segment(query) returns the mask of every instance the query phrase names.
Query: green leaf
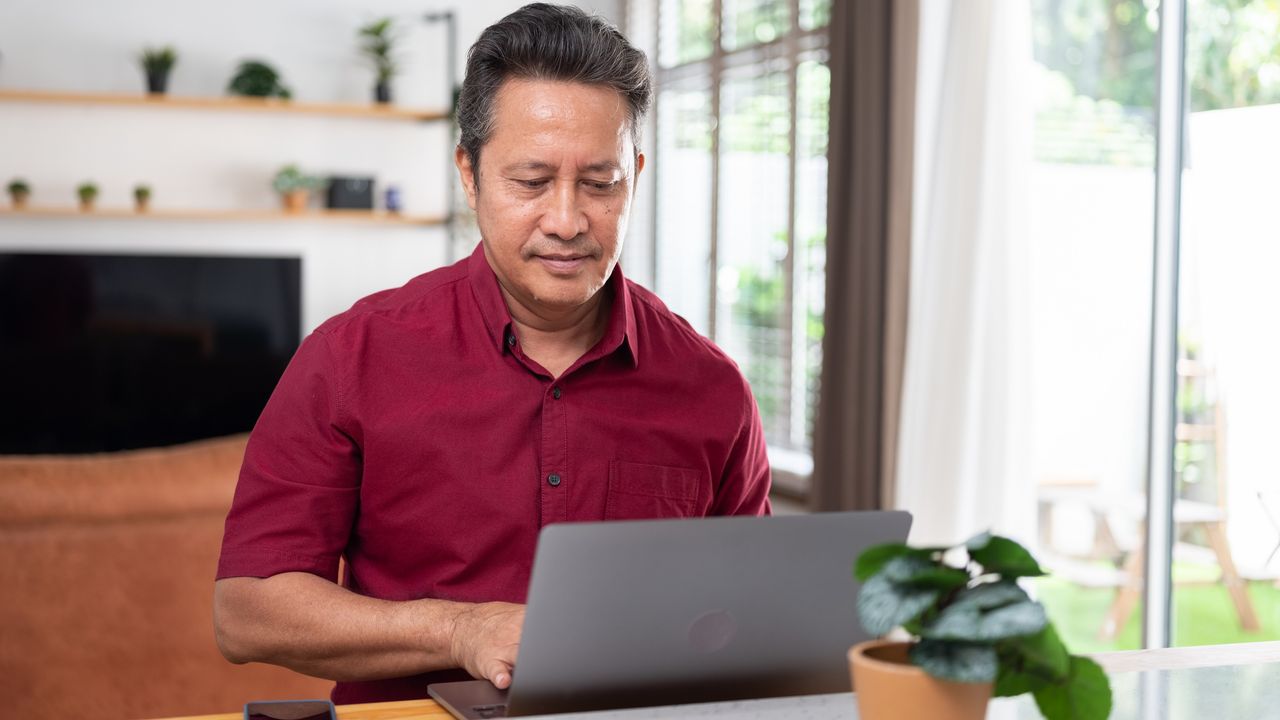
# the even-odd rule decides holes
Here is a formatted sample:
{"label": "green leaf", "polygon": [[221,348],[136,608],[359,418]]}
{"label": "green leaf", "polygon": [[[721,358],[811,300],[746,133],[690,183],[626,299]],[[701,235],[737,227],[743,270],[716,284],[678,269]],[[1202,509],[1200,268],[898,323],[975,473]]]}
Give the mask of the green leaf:
{"label": "green leaf", "polygon": [[1047,624],[1041,632],[1033,635],[1011,639],[1003,643],[1003,647],[1016,656],[1023,666],[1056,681],[1064,679],[1069,675],[1071,657],[1052,624]]}
{"label": "green leaf", "polygon": [[922,637],[940,640],[951,640],[989,643],[1005,639],[1036,634],[1043,630],[1048,621],[1045,611],[1039,603],[1024,601],[984,611],[974,604],[954,604],[944,609],[934,621],[924,628]]}
{"label": "green leaf", "polygon": [[854,572],[856,579],[862,582],[866,581],[881,570],[887,562],[899,556],[913,552],[909,546],[903,543],[887,543],[869,547],[860,554],[856,561]]}
{"label": "green leaf", "polygon": [[919,587],[893,582],[883,572],[875,575],[863,584],[858,595],[857,606],[858,617],[864,629],[873,636],[880,636],[915,618],[934,603],[940,594],[939,590],[927,587]]}
{"label": "green leaf", "polygon": [[954,682],[993,682],[997,675],[997,657],[994,648],[987,645],[929,640],[922,640],[910,648],[909,655],[912,662],[933,677]]}
{"label": "green leaf", "polygon": [[1063,682],[1047,685],[1034,693],[1034,697],[1041,712],[1047,720],[1105,720],[1110,714],[1112,706],[1112,693],[1108,678],[1102,668],[1091,660],[1078,656],[1071,656],[1068,678]]}
{"label": "green leaf", "polygon": [[1016,582],[1009,580],[981,584],[965,590],[958,594],[954,604],[959,605],[972,605],[981,610],[988,610],[1019,602],[1027,602],[1031,600],[1022,588],[1018,586]]}
{"label": "green leaf", "polygon": [[1010,697],[1024,694],[1029,692],[1034,693],[1045,687],[1049,682],[1041,677],[1009,667],[1001,661],[993,691],[993,697]]}
{"label": "green leaf", "polygon": [[982,566],[985,572],[1000,574],[1007,578],[1042,576],[1046,574],[1027,550],[1016,542],[1010,539],[985,533],[966,541],[966,547],[972,560]]}
{"label": "green leaf", "polygon": [[882,569],[885,576],[893,582],[934,587],[944,590],[949,590],[964,586],[970,579],[968,573],[963,570],[949,567],[919,555],[912,554],[900,556],[889,560]]}

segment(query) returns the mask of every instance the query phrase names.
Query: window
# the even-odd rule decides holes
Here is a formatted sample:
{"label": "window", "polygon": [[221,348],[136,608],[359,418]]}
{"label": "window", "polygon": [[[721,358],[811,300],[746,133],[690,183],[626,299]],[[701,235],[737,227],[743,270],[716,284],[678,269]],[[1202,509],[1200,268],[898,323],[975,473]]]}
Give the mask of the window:
{"label": "window", "polygon": [[827,125],[830,82],[826,51],[830,0],[634,0],[628,4],[628,34],[647,48],[656,61],[653,214],[653,280],[656,291],[673,309],[732,356],[748,378],[760,408],[778,484],[802,492],[812,465],[809,454],[820,361],[825,266]]}

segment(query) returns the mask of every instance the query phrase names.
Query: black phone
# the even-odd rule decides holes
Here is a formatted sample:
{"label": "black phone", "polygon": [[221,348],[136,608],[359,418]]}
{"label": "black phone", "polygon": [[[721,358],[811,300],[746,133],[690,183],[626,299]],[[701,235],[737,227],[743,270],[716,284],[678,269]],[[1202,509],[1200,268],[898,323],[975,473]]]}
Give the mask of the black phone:
{"label": "black phone", "polygon": [[244,708],[244,714],[245,720],[337,720],[334,704],[327,700],[293,700],[289,701],[274,701],[252,702],[247,703]]}

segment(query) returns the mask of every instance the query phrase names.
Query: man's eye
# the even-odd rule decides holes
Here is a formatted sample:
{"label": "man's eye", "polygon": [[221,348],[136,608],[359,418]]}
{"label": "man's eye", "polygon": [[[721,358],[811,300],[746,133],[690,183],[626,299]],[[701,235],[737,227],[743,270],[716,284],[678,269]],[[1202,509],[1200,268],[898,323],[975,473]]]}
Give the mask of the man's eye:
{"label": "man's eye", "polygon": [[603,191],[611,190],[618,184],[615,182],[604,182],[588,181],[587,185],[593,189]]}
{"label": "man's eye", "polygon": [[546,185],[547,181],[542,179],[536,180],[518,180],[517,182],[522,186],[529,189],[537,189]]}

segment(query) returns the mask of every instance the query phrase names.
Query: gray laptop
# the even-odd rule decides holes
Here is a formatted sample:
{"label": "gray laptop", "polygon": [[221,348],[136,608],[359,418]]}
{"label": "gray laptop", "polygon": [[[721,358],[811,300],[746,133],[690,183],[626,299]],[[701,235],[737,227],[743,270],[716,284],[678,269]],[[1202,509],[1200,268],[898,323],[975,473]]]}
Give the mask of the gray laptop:
{"label": "gray laptop", "polygon": [[429,694],[454,716],[464,719],[515,716],[850,691],[847,648],[868,637],[857,622],[855,607],[858,584],[851,575],[854,560],[866,546],[906,539],[911,521],[909,513],[895,511],[814,514],[763,518],[743,517],[550,525],[542,531],[536,553],[518,659],[509,691],[500,691],[484,680],[430,685]]}

